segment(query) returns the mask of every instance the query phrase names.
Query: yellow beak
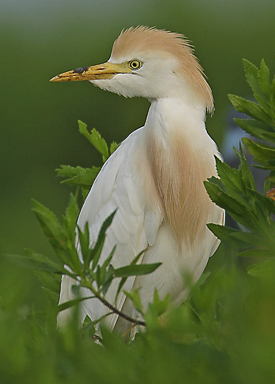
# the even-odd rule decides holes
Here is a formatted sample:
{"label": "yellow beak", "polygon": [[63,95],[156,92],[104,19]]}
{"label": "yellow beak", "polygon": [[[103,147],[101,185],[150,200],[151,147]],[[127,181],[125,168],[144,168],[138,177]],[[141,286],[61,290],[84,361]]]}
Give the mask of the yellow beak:
{"label": "yellow beak", "polygon": [[101,64],[87,67],[79,68],[62,73],[49,80],[56,82],[61,81],[85,81],[105,79],[109,79],[113,78],[116,74],[127,73],[131,73],[131,69],[129,67],[128,63],[115,64],[113,63],[108,62]]}

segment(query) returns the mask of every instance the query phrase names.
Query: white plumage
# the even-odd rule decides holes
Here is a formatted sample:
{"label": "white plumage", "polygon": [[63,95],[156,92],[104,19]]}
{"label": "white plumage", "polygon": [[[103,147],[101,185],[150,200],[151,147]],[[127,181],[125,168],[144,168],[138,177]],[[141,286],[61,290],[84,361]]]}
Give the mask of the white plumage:
{"label": "white plumage", "polygon": [[[129,97],[138,96],[147,97],[151,104],[144,127],[137,129],[126,139],[104,165],[94,183],[81,211],[78,222],[81,229],[88,220],[91,239],[95,241],[103,221],[117,208],[117,213],[108,231],[100,262],[106,259],[114,245],[118,245],[112,262],[115,267],[128,265],[138,253],[146,249],[141,262],[146,263],[162,262],[161,266],[152,274],[128,279],[125,287],[127,291],[141,286],[140,294],[144,310],[152,299],[155,287],[163,299],[169,292],[172,300],[179,303],[188,296],[188,287],[185,283],[183,276],[189,274],[195,283],[202,273],[210,256],[215,252],[219,242],[205,225],[210,222],[223,223],[224,211],[211,202],[204,188],[203,181],[216,174],[215,160],[214,155],[220,157],[216,145],[207,133],[205,126],[205,111],[214,109],[211,90],[203,75],[202,70],[183,36],[169,32],[143,27],[123,31],[114,44],[111,57],[106,64],[70,71],[55,77],[54,81],[79,80],[88,80],[101,88]],[[87,314],[93,321],[109,311],[97,299],[83,301],[81,313],[81,322]],[[62,280],[60,299],[61,303],[74,298],[71,287],[75,282],[65,275]],[[121,293],[118,302],[118,308],[134,318],[138,315],[125,295]],[[116,315],[110,315],[105,320],[111,329],[125,330],[130,326]],[[113,303],[117,284],[113,282],[106,296],[108,302]],[[60,313],[58,321],[60,325],[66,321],[69,309]],[[82,289],[82,295],[91,295],[86,289]]]}

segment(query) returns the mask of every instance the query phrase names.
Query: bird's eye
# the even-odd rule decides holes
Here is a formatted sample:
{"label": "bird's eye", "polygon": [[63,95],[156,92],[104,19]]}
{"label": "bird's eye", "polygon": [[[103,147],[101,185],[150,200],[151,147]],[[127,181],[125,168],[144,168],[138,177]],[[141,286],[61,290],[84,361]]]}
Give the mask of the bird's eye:
{"label": "bird's eye", "polygon": [[129,62],[129,65],[132,70],[136,70],[140,68],[142,65],[142,63],[138,60],[133,60]]}

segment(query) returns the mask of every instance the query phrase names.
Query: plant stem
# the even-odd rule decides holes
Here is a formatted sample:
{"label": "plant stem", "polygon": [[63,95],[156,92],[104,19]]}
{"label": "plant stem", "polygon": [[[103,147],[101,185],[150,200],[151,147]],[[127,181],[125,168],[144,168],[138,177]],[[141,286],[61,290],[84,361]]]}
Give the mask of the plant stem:
{"label": "plant stem", "polygon": [[94,288],[90,282],[86,280],[86,282],[81,284],[82,286],[91,290],[96,297],[97,298],[107,307],[114,313],[118,315],[128,321],[137,325],[146,326],[146,325],[145,321],[135,319],[127,315],[119,310],[111,304],[103,297],[100,295],[98,291],[94,289]]}

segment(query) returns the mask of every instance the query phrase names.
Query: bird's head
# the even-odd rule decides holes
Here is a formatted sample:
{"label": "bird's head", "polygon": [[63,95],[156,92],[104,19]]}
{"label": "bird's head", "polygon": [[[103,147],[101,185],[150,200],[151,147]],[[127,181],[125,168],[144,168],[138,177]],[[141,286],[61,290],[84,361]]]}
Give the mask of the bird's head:
{"label": "bird's head", "polygon": [[103,64],[79,68],[55,76],[51,81],[89,81],[100,88],[129,97],[139,96],[151,99],[156,99],[169,97],[184,98],[189,102],[203,106],[209,111],[213,111],[213,100],[211,90],[204,76],[203,71],[197,60],[189,43],[183,35],[153,28],[140,26],[136,28],[130,28],[122,32],[114,43],[110,59]]}

